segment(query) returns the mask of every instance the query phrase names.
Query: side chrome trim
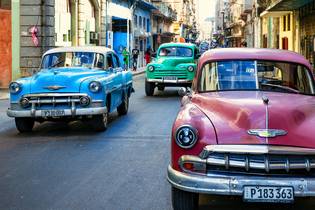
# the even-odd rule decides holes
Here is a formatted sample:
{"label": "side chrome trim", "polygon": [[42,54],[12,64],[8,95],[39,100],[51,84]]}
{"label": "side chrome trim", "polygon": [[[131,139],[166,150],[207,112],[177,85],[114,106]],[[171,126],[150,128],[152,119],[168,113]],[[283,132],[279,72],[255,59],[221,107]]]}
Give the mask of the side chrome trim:
{"label": "side chrome trim", "polygon": [[208,157],[212,152],[226,153],[243,154],[277,154],[282,155],[280,154],[287,155],[315,155],[315,149],[298,147],[283,146],[261,145],[206,145],[200,155],[200,158],[204,159]]}
{"label": "side chrome trim", "polygon": [[242,196],[244,187],[249,185],[258,186],[292,186],[294,189],[294,197],[311,197],[315,196],[315,178],[295,177],[287,177],[255,176],[249,176],[241,175],[233,176],[229,174],[216,174],[198,175],[182,172],[174,170],[169,164],[167,174],[167,178],[171,185],[176,188],[186,191],[198,193],[210,194],[219,195],[225,195]]}

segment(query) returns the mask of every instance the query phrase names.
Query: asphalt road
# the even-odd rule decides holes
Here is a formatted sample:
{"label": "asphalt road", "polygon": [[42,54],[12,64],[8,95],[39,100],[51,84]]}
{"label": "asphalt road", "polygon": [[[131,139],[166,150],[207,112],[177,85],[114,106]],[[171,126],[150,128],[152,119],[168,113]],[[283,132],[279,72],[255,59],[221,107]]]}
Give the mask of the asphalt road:
{"label": "asphalt road", "polygon": [[[116,113],[111,115],[111,122],[107,131],[102,133],[94,133],[85,125],[79,122],[69,124],[61,123],[44,123],[36,126],[34,132],[27,134],[19,134],[15,128],[14,121],[6,116],[5,111],[9,102],[5,100],[0,101],[0,209],[28,209],[32,210],[55,209],[76,209],[142,210],[171,210],[170,186],[166,180],[166,169],[169,162],[170,152],[170,136],[171,126],[179,109],[180,101],[176,88],[167,89],[163,92],[158,92],[155,97],[145,97],[144,92],[144,75],[134,77],[136,94],[132,95],[128,116],[118,117]],[[293,206],[254,204],[243,204],[239,198],[219,198],[207,196],[200,196],[200,209],[264,209],[314,209],[314,205],[308,201],[301,201]]]}

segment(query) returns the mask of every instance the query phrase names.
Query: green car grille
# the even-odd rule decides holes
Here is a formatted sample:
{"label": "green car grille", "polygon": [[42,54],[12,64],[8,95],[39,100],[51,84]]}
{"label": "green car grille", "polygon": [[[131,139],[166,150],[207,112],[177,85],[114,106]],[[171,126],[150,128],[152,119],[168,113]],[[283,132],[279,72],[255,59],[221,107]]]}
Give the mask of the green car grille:
{"label": "green car grille", "polygon": [[166,76],[174,76],[180,79],[186,79],[188,76],[187,70],[160,70],[156,69],[154,72],[154,76],[156,79],[160,79]]}

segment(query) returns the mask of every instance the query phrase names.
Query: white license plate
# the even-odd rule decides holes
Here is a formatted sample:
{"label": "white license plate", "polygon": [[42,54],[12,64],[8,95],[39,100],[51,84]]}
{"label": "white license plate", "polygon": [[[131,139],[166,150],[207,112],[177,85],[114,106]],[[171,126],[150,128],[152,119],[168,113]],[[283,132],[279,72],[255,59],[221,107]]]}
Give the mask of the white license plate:
{"label": "white license plate", "polygon": [[244,189],[243,200],[249,202],[261,202],[282,203],[290,203],[294,202],[294,191],[293,187],[289,187],[263,186],[245,186]]}
{"label": "white license plate", "polygon": [[165,80],[177,80],[177,77],[173,76],[167,76],[162,78]]}
{"label": "white license plate", "polygon": [[65,111],[63,110],[42,110],[41,113],[42,117],[58,117],[65,116]]}

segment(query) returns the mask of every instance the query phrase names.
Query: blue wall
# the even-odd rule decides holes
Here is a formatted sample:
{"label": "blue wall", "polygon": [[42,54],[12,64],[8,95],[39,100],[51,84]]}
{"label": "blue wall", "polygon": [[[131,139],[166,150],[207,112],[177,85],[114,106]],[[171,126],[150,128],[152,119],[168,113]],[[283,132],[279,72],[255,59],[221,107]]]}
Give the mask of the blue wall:
{"label": "blue wall", "polygon": [[122,49],[123,51],[124,47],[127,47],[127,33],[118,32],[114,32],[113,35],[113,48],[115,52],[116,52],[119,57],[121,66],[123,66],[123,60]]}

